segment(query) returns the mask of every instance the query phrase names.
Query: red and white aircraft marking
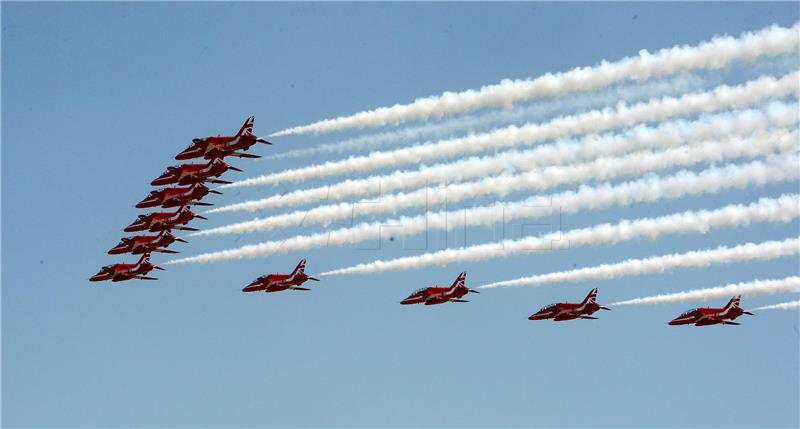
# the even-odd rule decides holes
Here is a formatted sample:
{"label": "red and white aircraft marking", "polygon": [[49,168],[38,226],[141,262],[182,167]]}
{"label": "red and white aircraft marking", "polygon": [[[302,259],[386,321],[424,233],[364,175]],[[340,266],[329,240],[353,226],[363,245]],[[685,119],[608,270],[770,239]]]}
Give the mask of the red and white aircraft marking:
{"label": "red and white aircraft marking", "polygon": [[607,308],[596,303],[597,287],[591,290],[583,301],[579,303],[573,303],[565,302],[552,304],[544,307],[534,314],[528,317],[529,320],[538,320],[551,319],[558,321],[570,320],[579,318],[584,319],[598,319],[590,315],[601,309],[606,310],[611,310]]}
{"label": "red and white aircraft marking", "polygon": [[230,182],[211,178],[220,176],[229,170],[241,172],[241,170],[228,164],[221,159],[216,158],[205,164],[185,164],[167,167],[166,171],[160,176],[152,181],[151,185],[156,186],[171,185],[169,184],[187,185],[204,182],[222,184],[229,184]]}
{"label": "red and white aircraft marking", "polygon": [[166,248],[176,241],[186,243],[187,241],[181,238],[176,237],[168,231],[164,230],[157,235],[140,235],[132,237],[122,238],[120,242],[113,248],[108,251],[108,254],[121,254],[126,253],[139,254],[156,252],[165,253],[170,253],[174,254],[179,252]]}
{"label": "red and white aircraft marking", "polygon": [[144,254],[136,264],[126,264],[122,263],[105,266],[96,274],[90,278],[90,282],[111,280],[113,282],[123,281],[133,279],[156,280],[156,278],[146,276],[152,269],[164,270],[163,268],[153,264],[150,261],[149,254]]}
{"label": "red and white aircraft marking", "polygon": [[302,259],[291,274],[272,274],[261,276],[242,289],[243,292],[257,292],[261,291],[268,292],[276,292],[286,290],[296,290],[307,291],[311,289],[299,287],[308,280],[319,281],[317,278],[311,277],[304,272],[306,263],[306,259]]}
{"label": "red and white aircraft marking", "polygon": [[732,298],[724,308],[714,308],[706,307],[696,308],[685,312],[668,323],[671,325],[681,325],[692,324],[696,326],[704,326],[717,324],[730,325],[739,325],[739,323],[731,321],[744,314],[753,315],[753,313],[742,310],[739,306],[741,295]]}
{"label": "red and white aircraft marking", "polygon": [[151,191],[149,195],[140,202],[136,204],[136,208],[146,208],[159,206],[165,208],[178,207],[186,205],[209,206],[213,204],[198,201],[210,193],[217,194],[222,194],[221,192],[210,189],[201,183],[197,183],[186,187],[169,187]]}
{"label": "red and white aircraft marking", "polygon": [[466,276],[466,272],[462,272],[453,283],[451,286],[431,286],[419,289],[400,302],[403,305],[424,303],[422,304],[429,305],[441,304],[447,302],[470,302],[461,298],[468,293],[481,293],[477,291],[469,288],[465,284]]}
{"label": "red and white aircraft marking", "polygon": [[197,231],[197,229],[183,226],[195,218],[199,219],[208,220],[204,216],[194,214],[188,207],[184,206],[174,212],[155,212],[147,214],[139,215],[136,220],[123,230],[126,232],[132,232],[148,230],[151,232],[156,232],[173,229],[189,231]]}
{"label": "red and white aircraft marking", "polygon": [[246,151],[256,143],[273,144],[264,139],[256,137],[253,133],[254,119],[256,117],[252,116],[246,119],[246,120],[237,134],[233,136],[214,136],[203,138],[196,138],[192,140],[192,144],[174,158],[180,160],[184,160],[202,157],[206,159],[222,158],[228,156],[232,156],[244,158],[261,158],[257,155],[244,153],[238,151]]}

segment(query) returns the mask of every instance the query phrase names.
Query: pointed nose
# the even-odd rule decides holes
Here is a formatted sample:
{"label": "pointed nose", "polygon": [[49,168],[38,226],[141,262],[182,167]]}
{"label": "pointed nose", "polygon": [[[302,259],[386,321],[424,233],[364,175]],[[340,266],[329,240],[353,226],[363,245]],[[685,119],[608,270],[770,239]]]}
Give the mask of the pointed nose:
{"label": "pointed nose", "polygon": [[103,271],[100,271],[89,279],[89,280],[94,282],[99,281],[105,280]]}
{"label": "pointed nose", "polygon": [[132,223],[123,230],[126,232],[133,232],[142,229],[144,229],[145,225],[143,221],[137,221]]}
{"label": "pointed nose", "polygon": [[127,247],[128,246],[123,243],[121,243],[111,249],[106,253],[111,254],[117,254],[124,253],[127,251]]}
{"label": "pointed nose", "polygon": [[151,182],[151,185],[156,186],[167,184],[168,180],[168,179],[171,175],[171,173],[169,172],[165,172]]}

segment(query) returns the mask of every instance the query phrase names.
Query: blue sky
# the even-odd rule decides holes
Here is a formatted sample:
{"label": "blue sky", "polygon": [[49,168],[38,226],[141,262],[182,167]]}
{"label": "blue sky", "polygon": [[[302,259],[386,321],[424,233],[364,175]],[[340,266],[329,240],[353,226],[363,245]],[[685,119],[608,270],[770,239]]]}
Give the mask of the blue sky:
{"label": "blue sky", "polygon": [[[790,3],[445,4],[89,3],[2,3],[2,424],[7,427],[410,427],[798,427],[798,313],[766,310],[737,327],[673,329],[664,322],[698,303],[618,308],[598,320],[559,324],[527,322],[526,317],[547,303],[579,299],[596,286],[601,302],[763,278],[781,278],[799,273],[796,257],[600,282],[485,291],[469,304],[409,307],[397,305],[409,292],[429,284],[449,284],[462,269],[475,284],[638,257],[797,236],[798,223],[764,225],[507,258],[473,264],[412,271],[326,278],[309,293],[243,294],[240,289],[260,274],[290,270],[304,256],[312,273],[368,261],[420,253],[421,239],[380,243],[380,249],[357,246],[206,265],[172,266],[155,282],[90,284],[87,280],[100,266],[128,259],[105,254],[139,212],[132,206],[149,192],[149,183],[193,137],[233,132],[253,113],[258,134],[451,90],[475,88],[507,78],[530,77],[680,44],[694,44],[718,34],[757,30],[774,23],[788,27],[798,20],[798,5]],[[798,190],[795,182],[654,204],[579,213],[562,218],[564,230],[605,222],[748,201]],[[198,237],[176,248],[187,256],[311,230],[301,229],[248,236]],[[242,178],[328,160],[314,156],[277,161],[231,160],[246,172],[229,175]],[[275,146],[254,148],[260,155],[325,143],[371,132],[275,138]],[[222,205],[293,189],[286,185],[232,190],[213,201]],[[796,299],[782,294],[742,299],[745,308]],[[220,212],[201,225],[216,226],[251,217]],[[475,231],[469,242],[490,239],[495,231]],[[741,80],[744,72],[724,74],[731,81]],[[428,246],[438,249],[443,241],[434,237]]]}

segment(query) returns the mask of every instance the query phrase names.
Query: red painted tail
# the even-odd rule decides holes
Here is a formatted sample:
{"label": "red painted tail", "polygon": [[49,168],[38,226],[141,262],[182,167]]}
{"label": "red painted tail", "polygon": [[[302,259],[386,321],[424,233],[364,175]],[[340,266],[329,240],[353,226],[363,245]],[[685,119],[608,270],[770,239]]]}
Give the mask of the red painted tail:
{"label": "red painted tail", "polygon": [[298,264],[292,273],[292,275],[295,275],[300,273],[304,273],[305,266],[306,264],[306,259],[302,259]]}
{"label": "red painted tail", "polygon": [[237,136],[240,136],[253,133],[254,120],[254,116],[250,116],[252,117],[247,118],[241,128],[237,134]]}
{"label": "red painted tail", "polygon": [[454,290],[460,286],[465,288],[466,272],[462,272],[456,279],[451,286],[451,290]]}
{"label": "red painted tail", "polygon": [[731,299],[725,307],[726,310],[732,307],[739,307],[741,296],[742,295],[738,295],[731,298]]}
{"label": "red painted tail", "polygon": [[587,304],[591,302],[596,302],[597,290],[597,288],[595,288],[590,291],[582,302],[583,305]]}

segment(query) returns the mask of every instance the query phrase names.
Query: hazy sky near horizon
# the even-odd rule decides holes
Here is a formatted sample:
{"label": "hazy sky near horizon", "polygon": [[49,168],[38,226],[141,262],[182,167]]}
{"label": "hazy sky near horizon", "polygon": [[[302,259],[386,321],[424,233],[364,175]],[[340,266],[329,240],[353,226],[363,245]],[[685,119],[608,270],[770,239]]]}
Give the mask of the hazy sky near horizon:
{"label": "hazy sky near horizon", "polygon": [[[800,17],[795,3],[410,3],[2,3],[2,426],[15,427],[797,427],[800,423],[798,311],[764,311],[737,326],[669,327],[665,322],[693,306],[724,304],[728,299],[665,305],[620,307],[600,315],[600,320],[559,323],[526,321],[527,316],[550,302],[579,300],[593,287],[599,287],[599,303],[758,279],[775,279],[798,274],[797,257],[602,281],[485,291],[466,304],[403,307],[397,302],[422,285],[449,284],[463,270],[470,285],[670,253],[798,236],[798,222],[768,224],[502,258],[483,262],[361,276],[328,276],[308,293],[244,294],[239,290],[262,273],[287,272],[304,256],[310,273],[521,234],[520,225],[375,243],[219,263],[170,266],[156,282],[88,283],[100,266],[136,258],[105,255],[141,211],[132,207],[150,191],[149,184],[194,137],[235,132],[247,116],[255,114],[257,135],[439,93],[477,88],[508,78],[533,77],[682,44],[693,45],[717,35],[759,30],[773,24],[792,26]],[[799,191],[796,182],[542,218],[528,234],[741,203]],[[322,230],[308,227],[245,235],[195,238],[174,247],[185,256]],[[229,172],[224,179],[238,179],[345,157],[347,153],[275,160],[231,160],[243,173]],[[403,127],[275,138],[275,146],[255,146],[252,152],[267,155]],[[207,200],[223,205],[362,175],[353,174],[299,184],[233,189]],[[739,83],[773,66],[697,74],[707,88],[720,83]],[[216,213],[192,226],[210,227],[253,218],[249,213]],[[796,293],[742,298],[744,309],[795,299]]]}

